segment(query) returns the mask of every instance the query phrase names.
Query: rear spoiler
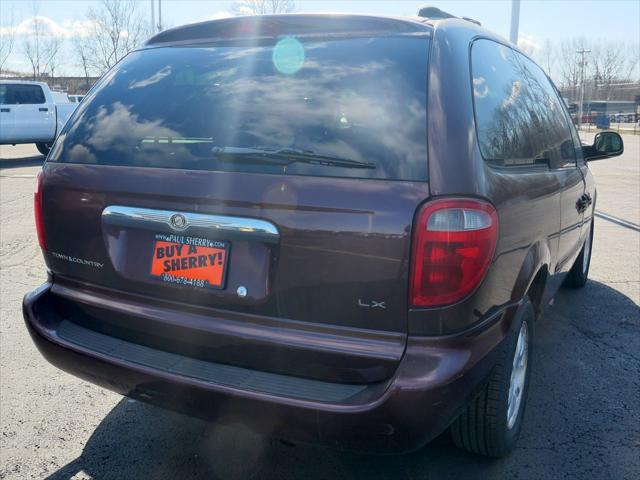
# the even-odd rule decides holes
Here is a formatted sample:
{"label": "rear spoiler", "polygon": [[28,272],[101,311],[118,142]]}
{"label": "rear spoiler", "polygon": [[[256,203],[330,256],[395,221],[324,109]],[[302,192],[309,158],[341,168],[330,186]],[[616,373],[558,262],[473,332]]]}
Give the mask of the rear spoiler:
{"label": "rear spoiler", "polygon": [[440,20],[452,18],[460,18],[475,24],[481,27],[481,23],[479,21],[466,17],[459,17],[455,16],[436,7],[430,6],[423,6],[418,12],[418,16],[424,18],[435,20]]}

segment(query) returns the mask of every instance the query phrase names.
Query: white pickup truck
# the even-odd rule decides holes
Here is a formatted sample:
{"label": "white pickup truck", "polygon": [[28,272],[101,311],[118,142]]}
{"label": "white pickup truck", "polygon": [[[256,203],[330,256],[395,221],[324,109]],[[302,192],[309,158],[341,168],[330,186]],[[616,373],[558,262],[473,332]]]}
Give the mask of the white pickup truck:
{"label": "white pickup truck", "polygon": [[0,80],[0,144],[14,144],[35,143],[38,149],[42,154],[47,155],[56,137],[78,104],[74,103],[56,103],[51,91],[46,83],[27,81]]}

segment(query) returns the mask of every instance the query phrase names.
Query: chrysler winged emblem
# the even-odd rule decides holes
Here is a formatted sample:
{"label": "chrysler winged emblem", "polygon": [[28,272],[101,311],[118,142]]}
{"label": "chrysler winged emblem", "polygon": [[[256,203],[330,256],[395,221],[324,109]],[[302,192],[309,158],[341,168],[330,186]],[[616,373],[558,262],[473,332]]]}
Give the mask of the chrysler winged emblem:
{"label": "chrysler winged emblem", "polygon": [[183,230],[187,228],[188,226],[188,222],[185,216],[179,213],[175,213],[177,214],[173,214],[170,218],[170,224],[173,229],[178,230]]}

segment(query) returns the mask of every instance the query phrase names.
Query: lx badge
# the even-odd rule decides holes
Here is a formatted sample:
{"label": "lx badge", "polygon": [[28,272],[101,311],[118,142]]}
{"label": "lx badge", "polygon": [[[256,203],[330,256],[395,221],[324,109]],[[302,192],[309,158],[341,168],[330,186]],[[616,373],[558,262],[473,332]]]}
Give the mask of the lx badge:
{"label": "lx badge", "polygon": [[360,299],[358,299],[358,305],[361,307],[371,308],[375,308],[386,309],[385,301],[377,302],[379,301],[371,300],[371,303],[365,303]]}

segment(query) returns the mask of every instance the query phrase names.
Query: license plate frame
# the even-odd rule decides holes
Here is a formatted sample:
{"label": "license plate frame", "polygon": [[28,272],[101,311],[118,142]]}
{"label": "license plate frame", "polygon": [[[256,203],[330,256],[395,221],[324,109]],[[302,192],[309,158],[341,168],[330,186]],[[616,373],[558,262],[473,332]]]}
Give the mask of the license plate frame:
{"label": "license plate frame", "polygon": [[[231,249],[231,241],[186,235],[157,233],[153,236],[149,273],[150,277],[163,283],[199,288],[218,290],[225,289]],[[204,266],[198,266],[198,262],[203,255],[208,265]],[[159,257],[158,246],[164,247],[163,254]],[[167,256],[168,251],[165,247],[173,247],[171,256]],[[189,272],[189,276],[181,275],[180,272]],[[190,258],[195,258],[196,266],[194,266]],[[216,278],[220,278],[218,282],[214,282]],[[164,262],[170,261],[169,266]],[[212,254],[216,258],[209,258]],[[223,254],[221,260],[219,254]]]}

